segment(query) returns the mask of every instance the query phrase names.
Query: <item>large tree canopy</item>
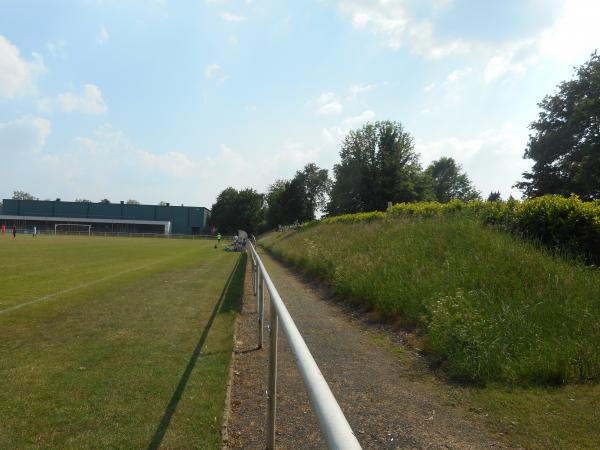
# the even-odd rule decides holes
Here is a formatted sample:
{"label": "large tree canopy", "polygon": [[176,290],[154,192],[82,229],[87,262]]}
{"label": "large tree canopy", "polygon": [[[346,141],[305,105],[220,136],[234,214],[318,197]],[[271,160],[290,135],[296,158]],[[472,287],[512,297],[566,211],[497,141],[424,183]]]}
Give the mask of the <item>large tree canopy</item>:
{"label": "large tree canopy", "polygon": [[453,158],[443,157],[438,160],[431,163],[427,168],[426,172],[432,179],[434,194],[438,202],[448,202],[455,199],[466,201],[477,200],[481,198],[480,194],[473,186],[466,173],[462,171],[461,167]]}
{"label": "large tree canopy", "polygon": [[13,191],[13,194],[12,199],[15,200],[38,200],[38,198],[24,191]]}
{"label": "large tree canopy", "polygon": [[533,197],[548,194],[569,195],[574,193],[585,199],[600,198],[600,56],[595,52],[588,62],[577,69],[576,73],[577,77],[573,80],[561,83],[556,94],[547,97],[538,105],[542,109],[537,120],[529,126],[536,133],[531,136],[523,157],[533,159],[534,163],[532,171],[523,174],[526,181],[519,182],[515,185],[522,190],[526,196]]}
{"label": "large tree canopy", "polygon": [[400,123],[389,121],[382,121],[367,124],[358,130],[350,132],[344,140],[340,154],[341,162],[334,166],[335,181],[332,187],[331,196],[327,209],[330,214],[336,214],[386,209],[387,202],[407,202],[427,199],[431,198],[430,181],[421,168],[417,154],[414,149],[412,136],[405,131]]}
{"label": "large tree canopy", "polygon": [[269,188],[266,198],[268,207],[267,214],[267,226],[271,228],[296,222],[301,223],[315,218],[318,210],[324,208],[331,183],[326,169],[322,169],[310,162],[301,171],[297,171],[293,179],[289,180],[276,180]]}
{"label": "large tree canopy", "polygon": [[220,193],[215,204],[212,205],[211,216],[211,224],[215,226],[219,232],[226,233],[234,233],[241,229],[250,233],[255,233],[259,231],[263,218],[263,207],[264,199],[263,195],[250,188],[238,191],[231,187],[229,187]]}

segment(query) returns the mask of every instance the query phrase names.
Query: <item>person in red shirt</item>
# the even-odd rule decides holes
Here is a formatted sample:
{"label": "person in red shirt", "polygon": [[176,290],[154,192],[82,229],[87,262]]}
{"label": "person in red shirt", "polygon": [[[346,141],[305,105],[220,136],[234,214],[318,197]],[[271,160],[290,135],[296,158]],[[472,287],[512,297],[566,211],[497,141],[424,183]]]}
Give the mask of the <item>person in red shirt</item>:
{"label": "person in red shirt", "polygon": [[1,233],[3,238],[4,237],[6,229],[6,225],[4,224],[2,224],[1,229]]}
{"label": "person in red shirt", "polygon": [[13,238],[16,238],[16,225],[13,225]]}

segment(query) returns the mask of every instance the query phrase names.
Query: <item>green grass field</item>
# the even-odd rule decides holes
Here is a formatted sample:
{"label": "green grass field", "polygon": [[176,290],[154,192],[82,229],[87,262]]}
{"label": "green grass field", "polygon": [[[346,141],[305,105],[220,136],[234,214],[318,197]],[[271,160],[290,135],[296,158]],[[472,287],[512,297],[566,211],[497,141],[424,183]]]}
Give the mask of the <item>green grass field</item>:
{"label": "green grass field", "polygon": [[0,442],[1,448],[221,448],[220,431],[226,383],[231,352],[235,308],[242,292],[245,257],[213,248],[213,243],[208,241],[113,238],[19,236],[15,239],[0,239]]}

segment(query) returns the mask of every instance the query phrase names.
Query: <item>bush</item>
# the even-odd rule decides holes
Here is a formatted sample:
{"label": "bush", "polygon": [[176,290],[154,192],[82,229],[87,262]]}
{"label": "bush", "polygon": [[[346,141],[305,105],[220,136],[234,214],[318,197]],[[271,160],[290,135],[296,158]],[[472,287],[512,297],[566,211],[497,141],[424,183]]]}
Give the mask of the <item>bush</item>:
{"label": "bush", "polygon": [[576,255],[581,255],[589,262],[600,263],[600,201],[584,202],[575,196],[568,198],[556,196],[544,196],[519,202],[515,200],[488,202],[477,201],[465,202],[454,200],[447,203],[427,202],[395,204],[385,212],[379,211],[335,216],[305,224],[305,229],[320,223],[324,224],[365,222],[401,217],[423,218],[427,217],[459,215],[476,219],[487,225],[494,225],[542,243],[554,249]]}
{"label": "bush", "polygon": [[584,202],[575,196],[568,198],[553,196],[544,196],[525,201],[518,205],[514,220],[514,227],[526,235],[535,238],[548,245],[566,250],[572,253],[584,255],[588,259],[597,262],[600,258],[600,204],[596,202]]}
{"label": "bush", "polygon": [[347,214],[329,217],[325,218],[320,222],[329,224],[338,223],[368,222],[372,221],[381,220],[385,218],[386,214],[380,211],[373,211],[371,212],[366,212],[351,214]]}

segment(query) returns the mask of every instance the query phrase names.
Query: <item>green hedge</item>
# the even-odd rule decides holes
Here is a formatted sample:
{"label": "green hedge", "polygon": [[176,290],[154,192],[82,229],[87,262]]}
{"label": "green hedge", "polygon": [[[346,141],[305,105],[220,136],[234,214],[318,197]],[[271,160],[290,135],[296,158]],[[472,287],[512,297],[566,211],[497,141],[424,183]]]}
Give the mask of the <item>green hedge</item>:
{"label": "green hedge", "polygon": [[[429,202],[395,204],[385,212],[375,212],[341,215],[323,219],[319,223],[350,223],[366,221],[381,220],[390,217],[429,217],[439,215],[453,215],[457,214],[470,216],[479,220],[486,224],[498,226],[506,230],[540,242],[550,247],[576,255],[580,255],[590,262],[600,263],[600,201],[585,202],[574,196],[567,198],[556,196],[544,196],[522,201],[511,200],[504,202],[486,202],[480,201],[464,202],[456,200],[447,203]],[[309,228],[317,221],[304,225]]]}

